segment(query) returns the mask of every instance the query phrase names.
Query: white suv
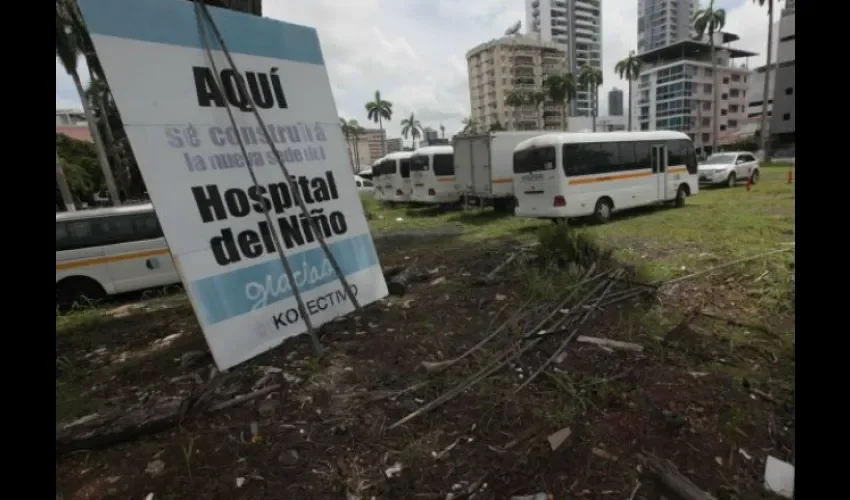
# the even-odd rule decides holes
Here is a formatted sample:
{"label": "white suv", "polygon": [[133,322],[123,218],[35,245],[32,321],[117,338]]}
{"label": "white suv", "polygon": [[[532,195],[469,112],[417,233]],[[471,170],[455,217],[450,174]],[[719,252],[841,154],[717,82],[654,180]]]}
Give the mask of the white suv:
{"label": "white suv", "polygon": [[711,184],[718,185],[723,184],[733,188],[737,182],[750,178],[752,184],[758,183],[760,164],[753,153],[745,152],[721,152],[712,155],[698,165],[699,184]]}

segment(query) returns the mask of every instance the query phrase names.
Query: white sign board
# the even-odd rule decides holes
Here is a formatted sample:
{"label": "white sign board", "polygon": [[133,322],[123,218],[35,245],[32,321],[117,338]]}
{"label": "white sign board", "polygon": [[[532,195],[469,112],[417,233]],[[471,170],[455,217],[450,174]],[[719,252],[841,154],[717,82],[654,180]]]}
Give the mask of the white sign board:
{"label": "white sign board", "polygon": [[[218,367],[223,370],[253,357],[306,330],[262,210],[267,209],[280,236],[313,325],[320,325],[353,310],[352,304],[293,197],[266,138],[241,93],[223,51],[212,51],[223,89],[219,86],[198,31],[194,3],[184,0],[79,0],[79,4],[172,254]],[[315,29],[209,7],[218,28],[301,195],[362,306],[386,296],[387,288],[349,166],[344,139]],[[237,133],[244,142],[260,188],[254,186],[238,143]],[[230,102],[238,127],[232,127],[225,105]],[[208,44],[217,48],[208,25]]]}

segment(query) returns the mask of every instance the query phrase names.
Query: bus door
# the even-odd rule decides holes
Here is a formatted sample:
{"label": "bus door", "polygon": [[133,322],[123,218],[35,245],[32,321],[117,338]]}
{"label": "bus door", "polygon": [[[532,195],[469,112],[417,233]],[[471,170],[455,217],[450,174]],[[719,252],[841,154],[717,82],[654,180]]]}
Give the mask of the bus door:
{"label": "bus door", "polygon": [[668,183],[666,178],[667,164],[667,148],[665,144],[652,145],[651,156],[652,169],[656,183],[656,200],[663,200],[667,199],[667,195],[666,191]]}

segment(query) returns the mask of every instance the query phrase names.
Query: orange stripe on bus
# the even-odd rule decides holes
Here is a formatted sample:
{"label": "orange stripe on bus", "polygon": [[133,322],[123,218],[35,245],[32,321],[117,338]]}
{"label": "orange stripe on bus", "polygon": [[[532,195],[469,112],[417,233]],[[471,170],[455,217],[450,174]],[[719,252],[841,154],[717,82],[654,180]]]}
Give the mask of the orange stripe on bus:
{"label": "orange stripe on bus", "polygon": [[56,271],[80,267],[96,265],[135,259],[140,258],[146,258],[161,255],[169,254],[169,249],[158,249],[111,256],[99,257],[79,260],[71,262],[56,263]]}
{"label": "orange stripe on bus", "polygon": [[570,179],[567,184],[573,185],[594,183],[618,180],[641,178],[653,176],[654,174],[650,172],[644,173],[637,173],[601,176],[589,178],[577,179]]}
{"label": "orange stripe on bus", "polygon": [[444,177],[440,178],[437,178],[438,182],[453,182],[455,181],[455,177]]}
{"label": "orange stripe on bus", "polygon": [[514,181],[513,180],[512,178],[499,178],[493,180],[493,184],[509,183]]}
{"label": "orange stripe on bus", "polygon": [[677,173],[687,172],[687,167],[674,167],[668,169],[668,172]]}

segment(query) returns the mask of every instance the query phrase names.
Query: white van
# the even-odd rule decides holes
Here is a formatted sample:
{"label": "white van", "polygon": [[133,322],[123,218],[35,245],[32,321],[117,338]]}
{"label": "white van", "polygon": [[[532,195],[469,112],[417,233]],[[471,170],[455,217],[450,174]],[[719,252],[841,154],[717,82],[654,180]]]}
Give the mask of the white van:
{"label": "white van", "polygon": [[410,159],[413,153],[408,151],[391,153],[380,159],[373,168],[374,182],[376,189],[376,198],[381,201],[390,202],[406,202],[410,200],[411,189],[410,168]]}
{"label": "white van", "polygon": [[524,140],[549,133],[545,131],[500,131],[477,135],[464,135],[455,137],[453,146],[454,150],[454,164],[457,181],[461,188],[461,195],[468,202],[478,205],[492,204],[494,208],[502,210],[511,210],[514,206],[513,173],[513,155],[515,147]]}
{"label": "white van", "polygon": [[606,222],[614,211],[669,201],[680,207],[685,203],[686,196],[698,194],[697,162],[692,141],[686,134],[672,131],[653,131],[647,132],[557,133],[540,136],[521,142],[515,150],[513,166],[516,203],[515,215],[525,217],[548,218],[554,221],[591,215],[599,222]]}
{"label": "white van", "polygon": [[451,204],[459,202],[461,197],[461,189],[456,179],[453,155],[453,147],[448,145],[424,146],[416,150],[411,158],[411,170],[412,190],[411,201],[434,204]]}
{"label": "white van", "polygon": [[178,283],[180,279],[153,208],[151,204],[56,213],[56,298],[58,306],[66,307],[85,299],[96,300],[115,294]]}

